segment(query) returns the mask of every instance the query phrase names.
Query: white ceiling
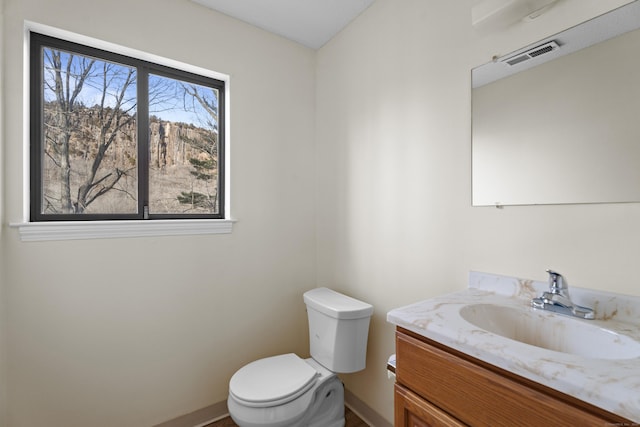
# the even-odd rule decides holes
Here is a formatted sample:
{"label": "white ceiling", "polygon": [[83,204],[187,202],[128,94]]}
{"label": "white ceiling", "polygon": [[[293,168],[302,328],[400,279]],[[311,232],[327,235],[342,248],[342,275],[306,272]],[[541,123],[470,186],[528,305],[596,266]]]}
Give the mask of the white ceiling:
{"label": "white ceiling", "polygon": [[209,8],[246,22],[314,49],[320,48],[367,8],[376,0],[191,0]]}

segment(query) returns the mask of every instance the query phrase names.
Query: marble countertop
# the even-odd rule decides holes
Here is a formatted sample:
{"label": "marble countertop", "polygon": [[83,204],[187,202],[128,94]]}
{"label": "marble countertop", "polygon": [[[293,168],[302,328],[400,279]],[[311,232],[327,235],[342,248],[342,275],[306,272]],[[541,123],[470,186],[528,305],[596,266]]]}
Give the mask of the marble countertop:
{"label": "marble countertop", "polygon": [[[547,283],[482,273],[471,272],[469,276],[469,286],[466,290],[426,300],[389,311],[386,319],[393,324],[409,330],[488,363],[547,386],[634,421],[640,424],[640,357],[624,359],[604,359],[592,358],[554,351],[526,344],[488,332],[466,321],[460,314],[461,308],[474,304],[490,304],[513,307],[524,310],[530,310],[530,300],[549,288]],[[586,322],[626,336],[635,341],[640,341],[640,297],[627,296],[570,287],[569,290],[574,303],[594,308],[596,320],[574,319],[579,322]],[[553,316],[559,315],[536,310],[544,315]]]}

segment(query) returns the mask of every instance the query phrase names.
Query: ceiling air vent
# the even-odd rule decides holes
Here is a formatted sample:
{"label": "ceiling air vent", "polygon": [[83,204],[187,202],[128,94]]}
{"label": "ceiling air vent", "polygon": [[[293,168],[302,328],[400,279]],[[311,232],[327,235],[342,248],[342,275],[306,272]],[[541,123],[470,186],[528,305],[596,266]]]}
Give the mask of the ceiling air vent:
{"label": "ceiling air vent", "polygon": [[533,48],[525,52],[520,53],[514,56],[512,56],[501,61],[511,66],[513,66],[520,63],[542,55],[546,54],[555,50],[560,47],[555,41],[551,41],[541,45]]}

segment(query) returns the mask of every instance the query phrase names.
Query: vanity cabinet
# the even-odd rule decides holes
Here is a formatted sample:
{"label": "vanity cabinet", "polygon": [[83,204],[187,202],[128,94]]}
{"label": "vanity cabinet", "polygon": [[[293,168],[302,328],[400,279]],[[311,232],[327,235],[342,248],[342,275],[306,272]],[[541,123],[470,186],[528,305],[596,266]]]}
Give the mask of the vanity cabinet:
{"label": "vanity cabinet", "polygon": [[396,339],[395,427],[510,426],[582,426],[635,425],[628,420],[579,400],[471,357],[402,328],[397,327]]}

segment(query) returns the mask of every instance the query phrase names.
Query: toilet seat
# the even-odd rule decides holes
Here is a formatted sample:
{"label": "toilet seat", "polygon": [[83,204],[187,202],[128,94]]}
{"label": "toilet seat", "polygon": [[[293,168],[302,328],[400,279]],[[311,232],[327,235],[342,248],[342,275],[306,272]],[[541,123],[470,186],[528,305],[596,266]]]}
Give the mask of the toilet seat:
{"label": "toilet seat", "polygon": [[232,376],[229,386],[231,395],[244,405],[251,407],[266,407],[282,405],[295,399],[307,392],[314,384],[320,373],[294,353],[290,353],[262,359],[252,362],[240,369]]}

